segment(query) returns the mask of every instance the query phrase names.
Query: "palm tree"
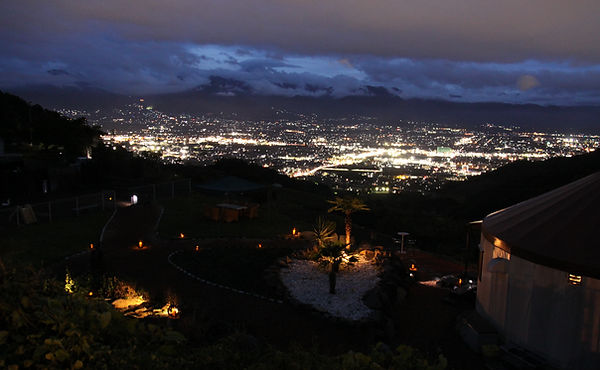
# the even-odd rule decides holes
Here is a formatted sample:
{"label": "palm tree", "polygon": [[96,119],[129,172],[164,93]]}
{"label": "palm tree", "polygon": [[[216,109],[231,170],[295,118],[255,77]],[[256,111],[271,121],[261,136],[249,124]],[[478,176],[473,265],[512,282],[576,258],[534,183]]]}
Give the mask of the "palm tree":
{"label": "palm tree", "polygon": [[329,240],[319,249],[318,255],[321,265],[330,267],[328,274],[329,280],[329,290],[330,294],[335,294],[337,275],[340,265],[343,263],[350,265],[357,262],[357,258],[353,256],[348,256],[344,251],[344,245],[340,243]]}
{"label": "palm tree", "polygon": [[366,211],[371,210],[360,199],[352,197],[337,197],[332,201],[327,201],[334,205],[327,211],[330,212],[338,211],[344,213],[345,217],[346,246],[349,247],[351,243],[351,239],[352,221],[351,217],[352,213],[359,211]]}

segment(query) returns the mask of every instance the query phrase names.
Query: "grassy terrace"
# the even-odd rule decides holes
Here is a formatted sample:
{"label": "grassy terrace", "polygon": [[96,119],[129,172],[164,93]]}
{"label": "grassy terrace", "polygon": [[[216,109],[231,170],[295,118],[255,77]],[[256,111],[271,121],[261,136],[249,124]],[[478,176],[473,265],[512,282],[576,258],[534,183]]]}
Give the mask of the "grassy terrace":
{"label": "grassy terrace", "polygon": [[[179,198],[160,202],[166,208],[159,227],[159,234],[164,237],[173,237],[182,233],[192,238],[212,238],[217,237],[240,238],[271,238],[290,233],[294,226],[299,230],[310,230],[317,216],[326,213],[327,204],[323,196],[287,189],[280,189],[270,204],[264,201],[259,201],[260,205],[258,218],[250,220],[245,218],[233,223],[217,222],[207,219],[204,213],[206,207],[224,202],[223,196],[194,193],[189,197]],[[231,204],[244,201],[230,200]]]}
{"label": "grassy terrace", "polygon": [[259,249],[257,242],[236,240],[232,241],[222,241],[203,244],[199,251],[187,250],[174,256],[174,262],[197,276],[214,282],[242,290],[269,296],[273,296],[272,289],[266,285],[262,273],[279,258],[290,255],[295,249],[306,244],[293,241],[282,241],[263,242]]}
{"label": "grassy terrace", "polygon": [[65,257],[84,250],[88,247],[90,243],[98,241],[102,229],[113,211],[84,214],[76,218],[68,218],[57,220],[51,223],[43,223],[28,225],[22,225],[11,230],[7,233],[0,235],[0,257],[5,265],[14,268],[21,268],[27,266],[39,267],[46,266],[59,261]]}

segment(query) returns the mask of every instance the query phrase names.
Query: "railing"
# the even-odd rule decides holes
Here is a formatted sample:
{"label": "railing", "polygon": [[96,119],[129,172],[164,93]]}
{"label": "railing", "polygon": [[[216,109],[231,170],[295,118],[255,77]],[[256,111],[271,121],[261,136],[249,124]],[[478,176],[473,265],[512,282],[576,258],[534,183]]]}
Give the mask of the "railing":
{"label": "railing", "polygon": [[119,198],[124,200],[131,201],[131,197],[135,195],[138,202],[144,202],[155,201],[161,199],[172,199],[178,196],[185,195],[189,195],[191,192],[191,179],[183,179],[180,180],[162,183],[142,185],[140,186],[130,187],[117,191]]}
{"label": "railing", "polygon": [[18,225],[51,222],[54,220],[69,217],[76,217],[85,212],[113,209],[116,207],[116,195],[114,190],[104,190],[97,193],[82,195],[73,197],[50,200],[45,202],[21,205],[0,209],[0,225]]}
{"label": "railing", "polygon": [[162,199],[170,199],[180,196],[191,194],[191,180],[185,179],[175,181],[131,187],[115,190],[105,190],[95,193],[66,198],[56,199],[44,202],[0,208],[0,227],[16,226],[37,223],[50,223],[55,220],[78,216],[84,213],[113,210],[119,207],[131,205],[134,194],[138,203],[155,201]]}

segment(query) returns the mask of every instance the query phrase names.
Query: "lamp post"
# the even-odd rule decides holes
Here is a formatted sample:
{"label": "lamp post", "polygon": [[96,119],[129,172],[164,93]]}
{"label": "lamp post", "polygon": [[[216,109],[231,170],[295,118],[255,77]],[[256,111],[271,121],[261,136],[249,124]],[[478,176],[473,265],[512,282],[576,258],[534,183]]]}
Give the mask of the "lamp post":
{"label": "lamp post", "polygon": [[411,235],[407,232],[398,232],[397,235],[401,236],[401,254],[406,254],[406,252],[404,248],[404,242],[405,236]]}

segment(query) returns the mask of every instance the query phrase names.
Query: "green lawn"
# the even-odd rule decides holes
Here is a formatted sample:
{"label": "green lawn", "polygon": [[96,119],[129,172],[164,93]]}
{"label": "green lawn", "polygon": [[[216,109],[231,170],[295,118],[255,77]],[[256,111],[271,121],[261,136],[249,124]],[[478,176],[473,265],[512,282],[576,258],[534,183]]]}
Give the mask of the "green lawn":
{"label": "green lawn", "polygon": [[0,236],[0,257],[5,265],[10,268],[21,268],[25,266],[42,267],[59,261],[65,257],[87,249],[90,243],[97,243],[102,229],[112,213],[111,211],[86,214],[76,217],[57,220],[51,223],[43,223],[19,226],[12,229]]}
{"label": "green lawn", "polygon": [[221,241],[212,243],[197,252],[189,250],[175,255],[173,262],[200,277],[214,282],[251,292],[263,294],[269,296],[273,295],[272,289],[267,285],[263,278],[263,272],[279,258],[289,255],[300,244],[287,241],[261,243],[261,248],[257,248],[257,243],[237,240],[238,241]]}
{"label": "green lawn", "polygon": [[291,233],[291,229],[295,227],[299,230],[311,230],[315,219],[320,214],[325,214],[327,205],[326,200],[317,195],[285,189],[281,189],[270,206],[266,202],[261,204],[259,210],[259,217],[255,219],[241,219],[237,222],[226,223],[213,221],[205,217],[204,212],[206,207],[223,202],[223,197],[195,193],[188,197],[169,200],[161,202],[165,209],[159,228],[159,233],[164,237],[174,237],[182,233],[193,238],[229,237],[234,238],[244,237],[249,238],[269,238]]}

